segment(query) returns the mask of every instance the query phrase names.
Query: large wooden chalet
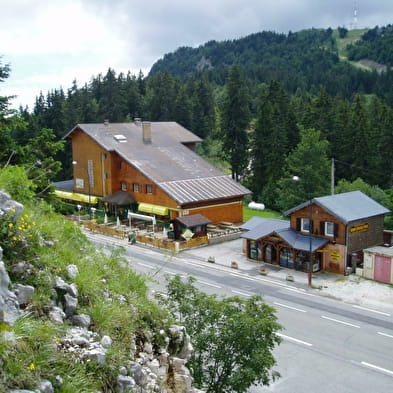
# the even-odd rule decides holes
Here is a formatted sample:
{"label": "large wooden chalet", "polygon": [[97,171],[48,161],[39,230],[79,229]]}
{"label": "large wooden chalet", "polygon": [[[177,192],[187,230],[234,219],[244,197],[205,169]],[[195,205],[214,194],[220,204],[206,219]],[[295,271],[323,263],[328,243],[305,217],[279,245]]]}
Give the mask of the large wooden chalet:
{"label": "large wooden chalet", "polygon": [[313,271],[326,271],[345,274],[348,270],[354,270],[363,260],[363,249],[384,244],[384,233],[383,229],[384,215],[390,211],[358,190],[357,191],[315,198],[286,211],[285,215],[289,216],[290,221],[255,217],[242,226],[244,242],[243,247],[245,254],[251,259],[298,270],[308,271],[311,250],[313,265]]}
{"label": "large wooden chalet", "polygon": [[65,136],[72,139],[73,179],[73,192],[95,202],[103,201],[107,205],[115,204],[118,197],[127,200],[127,209],[159,216],[168,220],[189,215],[201,214],[213,223],[226,222],[238,223],[243,221],[242,200],[250,191],[227,176],[195,153],[196,144],[202,142],[200,138],[175,122],[143,122],[138,119],[134,122],[122,123],[78,124]]}

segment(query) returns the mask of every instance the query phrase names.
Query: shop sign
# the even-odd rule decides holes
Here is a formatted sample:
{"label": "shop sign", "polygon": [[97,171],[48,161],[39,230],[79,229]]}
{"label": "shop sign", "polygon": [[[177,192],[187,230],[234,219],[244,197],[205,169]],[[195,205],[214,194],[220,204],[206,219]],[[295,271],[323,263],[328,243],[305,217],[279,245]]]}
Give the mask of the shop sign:
{"label": "shop sign", "polygon": [[368,231],[369,225],[368,223],[360,223],[362,224],[357,224],[351,227],[350,226],[349,232],[352,234],[354,234]]}

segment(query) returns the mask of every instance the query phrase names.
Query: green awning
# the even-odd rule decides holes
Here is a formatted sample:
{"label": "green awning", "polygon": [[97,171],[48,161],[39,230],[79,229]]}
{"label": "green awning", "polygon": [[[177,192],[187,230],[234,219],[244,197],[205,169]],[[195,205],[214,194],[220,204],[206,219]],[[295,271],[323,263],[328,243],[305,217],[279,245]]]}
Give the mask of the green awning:
{"label": "green awning", "polygon": [[142,212],[149,213],[157,215],[165,216],[168,215],[168,208],[166,207],[152,204],[144,203],[140,203],[138,207],[138,210]]}
{"label": "green awning", "polygon": [[98,197],[95,196],[77,193],[64,191],[60,190],[55,190],[55,195],[60,198],[63,199],[71,200],[81,202],[95,204],[99,203],[98,202]]}

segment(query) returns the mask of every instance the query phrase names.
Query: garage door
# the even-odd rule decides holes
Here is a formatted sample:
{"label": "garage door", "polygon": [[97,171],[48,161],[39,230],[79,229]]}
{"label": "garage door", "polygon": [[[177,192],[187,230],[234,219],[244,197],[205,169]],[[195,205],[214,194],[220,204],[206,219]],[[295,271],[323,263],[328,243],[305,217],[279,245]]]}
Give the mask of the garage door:
{"label": "garage door", "polygon": [[391,273],[391,259],[392,258],[383,256],[377,255],[375,257],[374,276],[374,280],[386,283],[390,283]]}

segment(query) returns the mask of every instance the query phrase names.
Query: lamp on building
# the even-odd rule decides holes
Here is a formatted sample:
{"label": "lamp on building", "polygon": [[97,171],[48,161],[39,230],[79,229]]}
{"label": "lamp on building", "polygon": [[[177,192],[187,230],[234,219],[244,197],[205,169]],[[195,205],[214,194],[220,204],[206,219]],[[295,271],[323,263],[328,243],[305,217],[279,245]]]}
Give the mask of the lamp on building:
{"label": "lamp on building", "polygon": [[[91,193],[92,179],[91,170],[90,172],[89,168],[86,168],[87,179],[88,187],[88,202],[89,214],[91,218]],[[74,166],[78,164],[78,161],[73,160],[72,163]]]}
{"label": "lamp on building", "polygon": [[[311,287],[312,285],[313,262],[312,253],[312,230],[313,232],[312,223],[312,202],[311,191],[309,186],[307,182],[304,182],[308,197],[309,205],[309,225],[308,229],[309,237],[309,259],[307,271],[308,277],[308,286]],[[301,178],[297,176],[293,176],[292,180],[297,181],[301,181],[302,179]]]}

